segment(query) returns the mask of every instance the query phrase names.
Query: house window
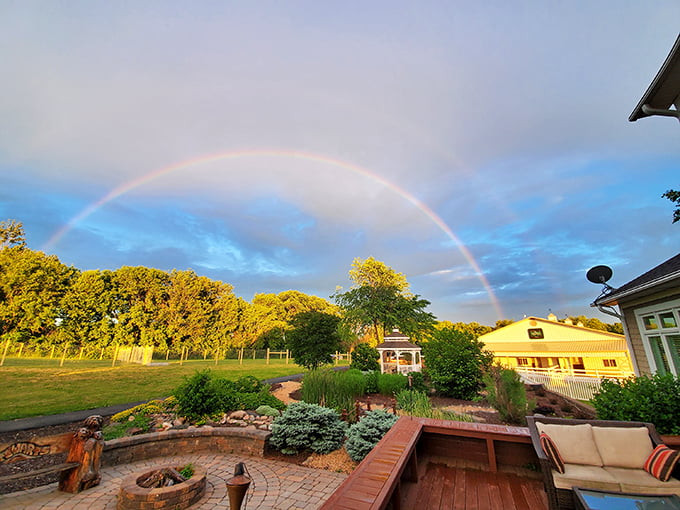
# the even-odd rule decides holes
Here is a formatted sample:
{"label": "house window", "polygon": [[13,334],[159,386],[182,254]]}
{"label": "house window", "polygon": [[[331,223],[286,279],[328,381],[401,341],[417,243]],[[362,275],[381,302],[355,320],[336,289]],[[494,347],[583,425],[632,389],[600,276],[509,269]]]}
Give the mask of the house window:
{"label": "house window", "polygon": [[544,338],[544,334],[542,328],[532,328],[528,329],[528,335],[530,339],[542,339]]}
{"label": "house window", "polygon": [[527,366],[529,365],[528,358],[517,358],[517,362],[518,366]]}
{"label": "house window", "polygon": [[648,307],[636,312],[644,345],[652,371],[659,374],[669,374],[680,375],[680,301],[674,301],[670,303],[664,303],[664,308],[656,309]]}
{"label": "house window", "polygon": [[617,363],[615,359],[603,359],[604,367],[617,367]]}

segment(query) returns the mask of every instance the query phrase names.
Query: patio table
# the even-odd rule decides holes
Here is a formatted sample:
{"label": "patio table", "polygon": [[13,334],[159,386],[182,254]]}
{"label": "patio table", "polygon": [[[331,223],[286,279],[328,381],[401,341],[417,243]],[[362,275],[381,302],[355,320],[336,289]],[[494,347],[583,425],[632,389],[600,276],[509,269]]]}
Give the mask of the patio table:
{"label": "patio table", "polygon": [[574,487],[573,491],[576,508],[582,510],[680,510],[680,498],[676,495],[651,495],[610,492],[578,488]]}

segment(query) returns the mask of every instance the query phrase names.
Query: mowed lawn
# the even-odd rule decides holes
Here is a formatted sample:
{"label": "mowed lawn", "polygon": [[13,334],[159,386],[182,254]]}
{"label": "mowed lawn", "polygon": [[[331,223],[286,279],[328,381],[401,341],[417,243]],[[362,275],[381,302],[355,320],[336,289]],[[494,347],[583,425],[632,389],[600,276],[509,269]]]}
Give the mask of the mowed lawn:
{"label": "mowed lawn", "polygon": [[264,360],[244,359],[242,365],[236,360],[222,360],[216,365],[214,360],[210,361],[196,360],[184,361],[182,365],[175,361],[163,366],[147,366],[117,363],[115,367],[111,367],[111,361],[65,361],[61,368],[58,359],[7,358],[0,370],[0,421],[32,416],[49,415],[167,397],[189,376],[200,370],[210,369],[214,375],[234,380],[245,375],[251,375],[261,379],[266,379],[305,372],[303,368],[291,362],[286,365],[285,360],[271,359],[268,366]]}

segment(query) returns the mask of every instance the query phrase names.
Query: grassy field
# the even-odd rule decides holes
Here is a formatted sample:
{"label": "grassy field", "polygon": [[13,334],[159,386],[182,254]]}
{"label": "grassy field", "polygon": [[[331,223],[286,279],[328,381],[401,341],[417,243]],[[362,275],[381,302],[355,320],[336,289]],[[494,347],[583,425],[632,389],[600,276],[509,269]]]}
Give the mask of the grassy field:
{"label": "grassy field", "polygon": [[286,365],[284,360],[272,359],[268,366],[264,360],[244,360],[241,366],[237,360],[221,360],[217,366],[214,361],[184,361],[182,365],[177,361],[164,366],[144,366],[133,364],[111,365],[111,361],[66,361],[61,368],[57,359],[7,358],[0,370],[0,421],[33,416],[48,415],[166,397],[183,382],[186,376],[190,376],[198,370],[210,369],[215,375],[234,380],[244,375],[252,375],[260,379],[265,379],[304,372],[303,368],[293,363]]}

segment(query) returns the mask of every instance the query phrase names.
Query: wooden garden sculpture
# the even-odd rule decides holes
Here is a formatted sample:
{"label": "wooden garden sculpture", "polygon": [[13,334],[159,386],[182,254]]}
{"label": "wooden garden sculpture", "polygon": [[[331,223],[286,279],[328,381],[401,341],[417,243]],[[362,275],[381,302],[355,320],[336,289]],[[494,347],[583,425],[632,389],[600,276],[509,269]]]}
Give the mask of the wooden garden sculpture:
{"label": "wooden garden sculpture", "polygon": [[79,462],[79,466],[69,471],[62,473],[59,484],[59,489],[66,492],[77,493],[99,484],[101,480],[100,470],[102,453],[104,445],[102,430],[103,418],[97,414],[89,417],[83,422],[83,426],[74,434],[67,457],[66,462]]}

